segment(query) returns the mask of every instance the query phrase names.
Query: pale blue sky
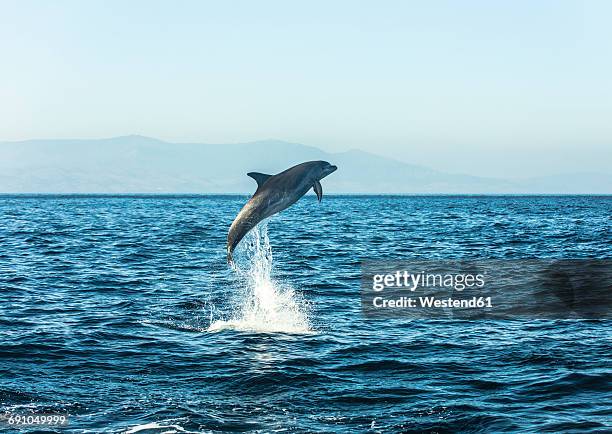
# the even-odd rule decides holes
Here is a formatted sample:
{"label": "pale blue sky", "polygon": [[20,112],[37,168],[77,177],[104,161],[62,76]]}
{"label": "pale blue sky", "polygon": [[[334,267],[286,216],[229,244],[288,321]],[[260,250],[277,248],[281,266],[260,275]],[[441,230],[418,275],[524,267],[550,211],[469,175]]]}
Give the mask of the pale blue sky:
{"label": "pale blue sky", "polygon": [[546,1],[320,1],[13,1],[0,1],[0,141],[36,138],[95,138],[138,133],[171,141],[234,142],[273,138],[315,145],[330,151],[358,148],[445,170],[486,175],[508,176],[571,171],[610,171],[612,135],[612,2]]}

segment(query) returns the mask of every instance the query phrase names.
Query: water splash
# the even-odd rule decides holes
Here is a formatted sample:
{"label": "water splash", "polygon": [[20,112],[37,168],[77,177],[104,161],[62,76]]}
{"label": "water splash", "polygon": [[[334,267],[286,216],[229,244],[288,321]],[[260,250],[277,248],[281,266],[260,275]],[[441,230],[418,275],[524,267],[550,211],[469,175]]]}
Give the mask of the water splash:
{"label": "water splash", "polygon": [[219,331],[225,329],[231,329],[245,331],[278,333],[277,332],[304,334],[312,332],[308,314],[308,306],[304,299],[290,286],[272,277],[273,265],[273,258],[267,230],[267,219],[253,229],[245,238],[235,253],[235,262],[232,266],[238,285],[238,291],[233,310],[229,320],[217,320],[212,322],[207,331]]}

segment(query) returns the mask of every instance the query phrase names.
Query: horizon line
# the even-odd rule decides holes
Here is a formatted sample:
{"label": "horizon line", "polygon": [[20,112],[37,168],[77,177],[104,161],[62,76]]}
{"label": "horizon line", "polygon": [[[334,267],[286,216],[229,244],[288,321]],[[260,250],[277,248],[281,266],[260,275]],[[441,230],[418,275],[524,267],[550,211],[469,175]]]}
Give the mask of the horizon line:
{"label": "horizon line", "polygon": [[[171,197],[175,196],[192,197],[239,197],[252,195],[252,193],[241,193],[237,192],[219,193],[183,193],[161,192],[136,192],[114,193],[108,192],[104,193],[98,192],[83,193],[73,192],[58,192],[54,193],[44,192],[0,192],[0,197],[22,196],[25,197],[54,196],[59,197],[63,196],[78,197],[145,197],[160,196]],[[519,197],[528,197],[549,196],[547,197],[564,196],[570,197],[575,196],[612,196],[612,193],[539,193],[535,192],[525,193],[453,193],[434,192],[430,193],[326,193],[325,197],[329,198],[338,197],[376,197],[380,196],[397,197],[430,197],[434,196],[445,197],[488,197],[493,196],[502,197],[506,196]]]}

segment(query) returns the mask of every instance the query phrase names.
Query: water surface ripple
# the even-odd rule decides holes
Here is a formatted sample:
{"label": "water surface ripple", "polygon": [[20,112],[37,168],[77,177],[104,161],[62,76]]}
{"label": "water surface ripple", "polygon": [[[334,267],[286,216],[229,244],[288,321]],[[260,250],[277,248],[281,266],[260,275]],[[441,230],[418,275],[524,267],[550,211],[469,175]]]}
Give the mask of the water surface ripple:
{"label": "water surface ripple", "polygon": [[611,258],[611,197],[325,197],[320,205],[310,195],[268,222],[268,232],[274,259],[270,278],[295,292],[307,312],[309,333],[225,327],[208,330],[215,321],[231,320],[237,309],[240,280],[225,262],[225,242],[228,226],[247,198],[235,196],[1,196],[0,207],[0,411],[69,412],[72,416],[70,425],[56,432],[214,432],[287,430],[293,432],[602,432],[611,429],[611,328],[607,321],[439,321],[365,318],[360,312],[359,265],[361,259],[508,258]]}

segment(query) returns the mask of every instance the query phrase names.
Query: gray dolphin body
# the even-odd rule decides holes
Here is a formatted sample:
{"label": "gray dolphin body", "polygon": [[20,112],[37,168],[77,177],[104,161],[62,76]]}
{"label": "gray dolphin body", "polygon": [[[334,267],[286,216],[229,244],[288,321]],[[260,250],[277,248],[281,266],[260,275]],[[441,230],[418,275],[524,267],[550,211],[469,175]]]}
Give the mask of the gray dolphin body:
{"label": "gray dolphin body", "polygon": [[316,192],[319,202],[322,197],[321,179],[335,171],[338,167],[324,161],[310,161],[295,166],[275,175],[270,175],[254,172],[246,174],[257,182],[258,188],[254,194],[237,215],[230,228],[227,241],[227,256],[228,262],[232,262],[232,255],[235,248],[245,235],[261,221],[291,206],[312,188]]}

